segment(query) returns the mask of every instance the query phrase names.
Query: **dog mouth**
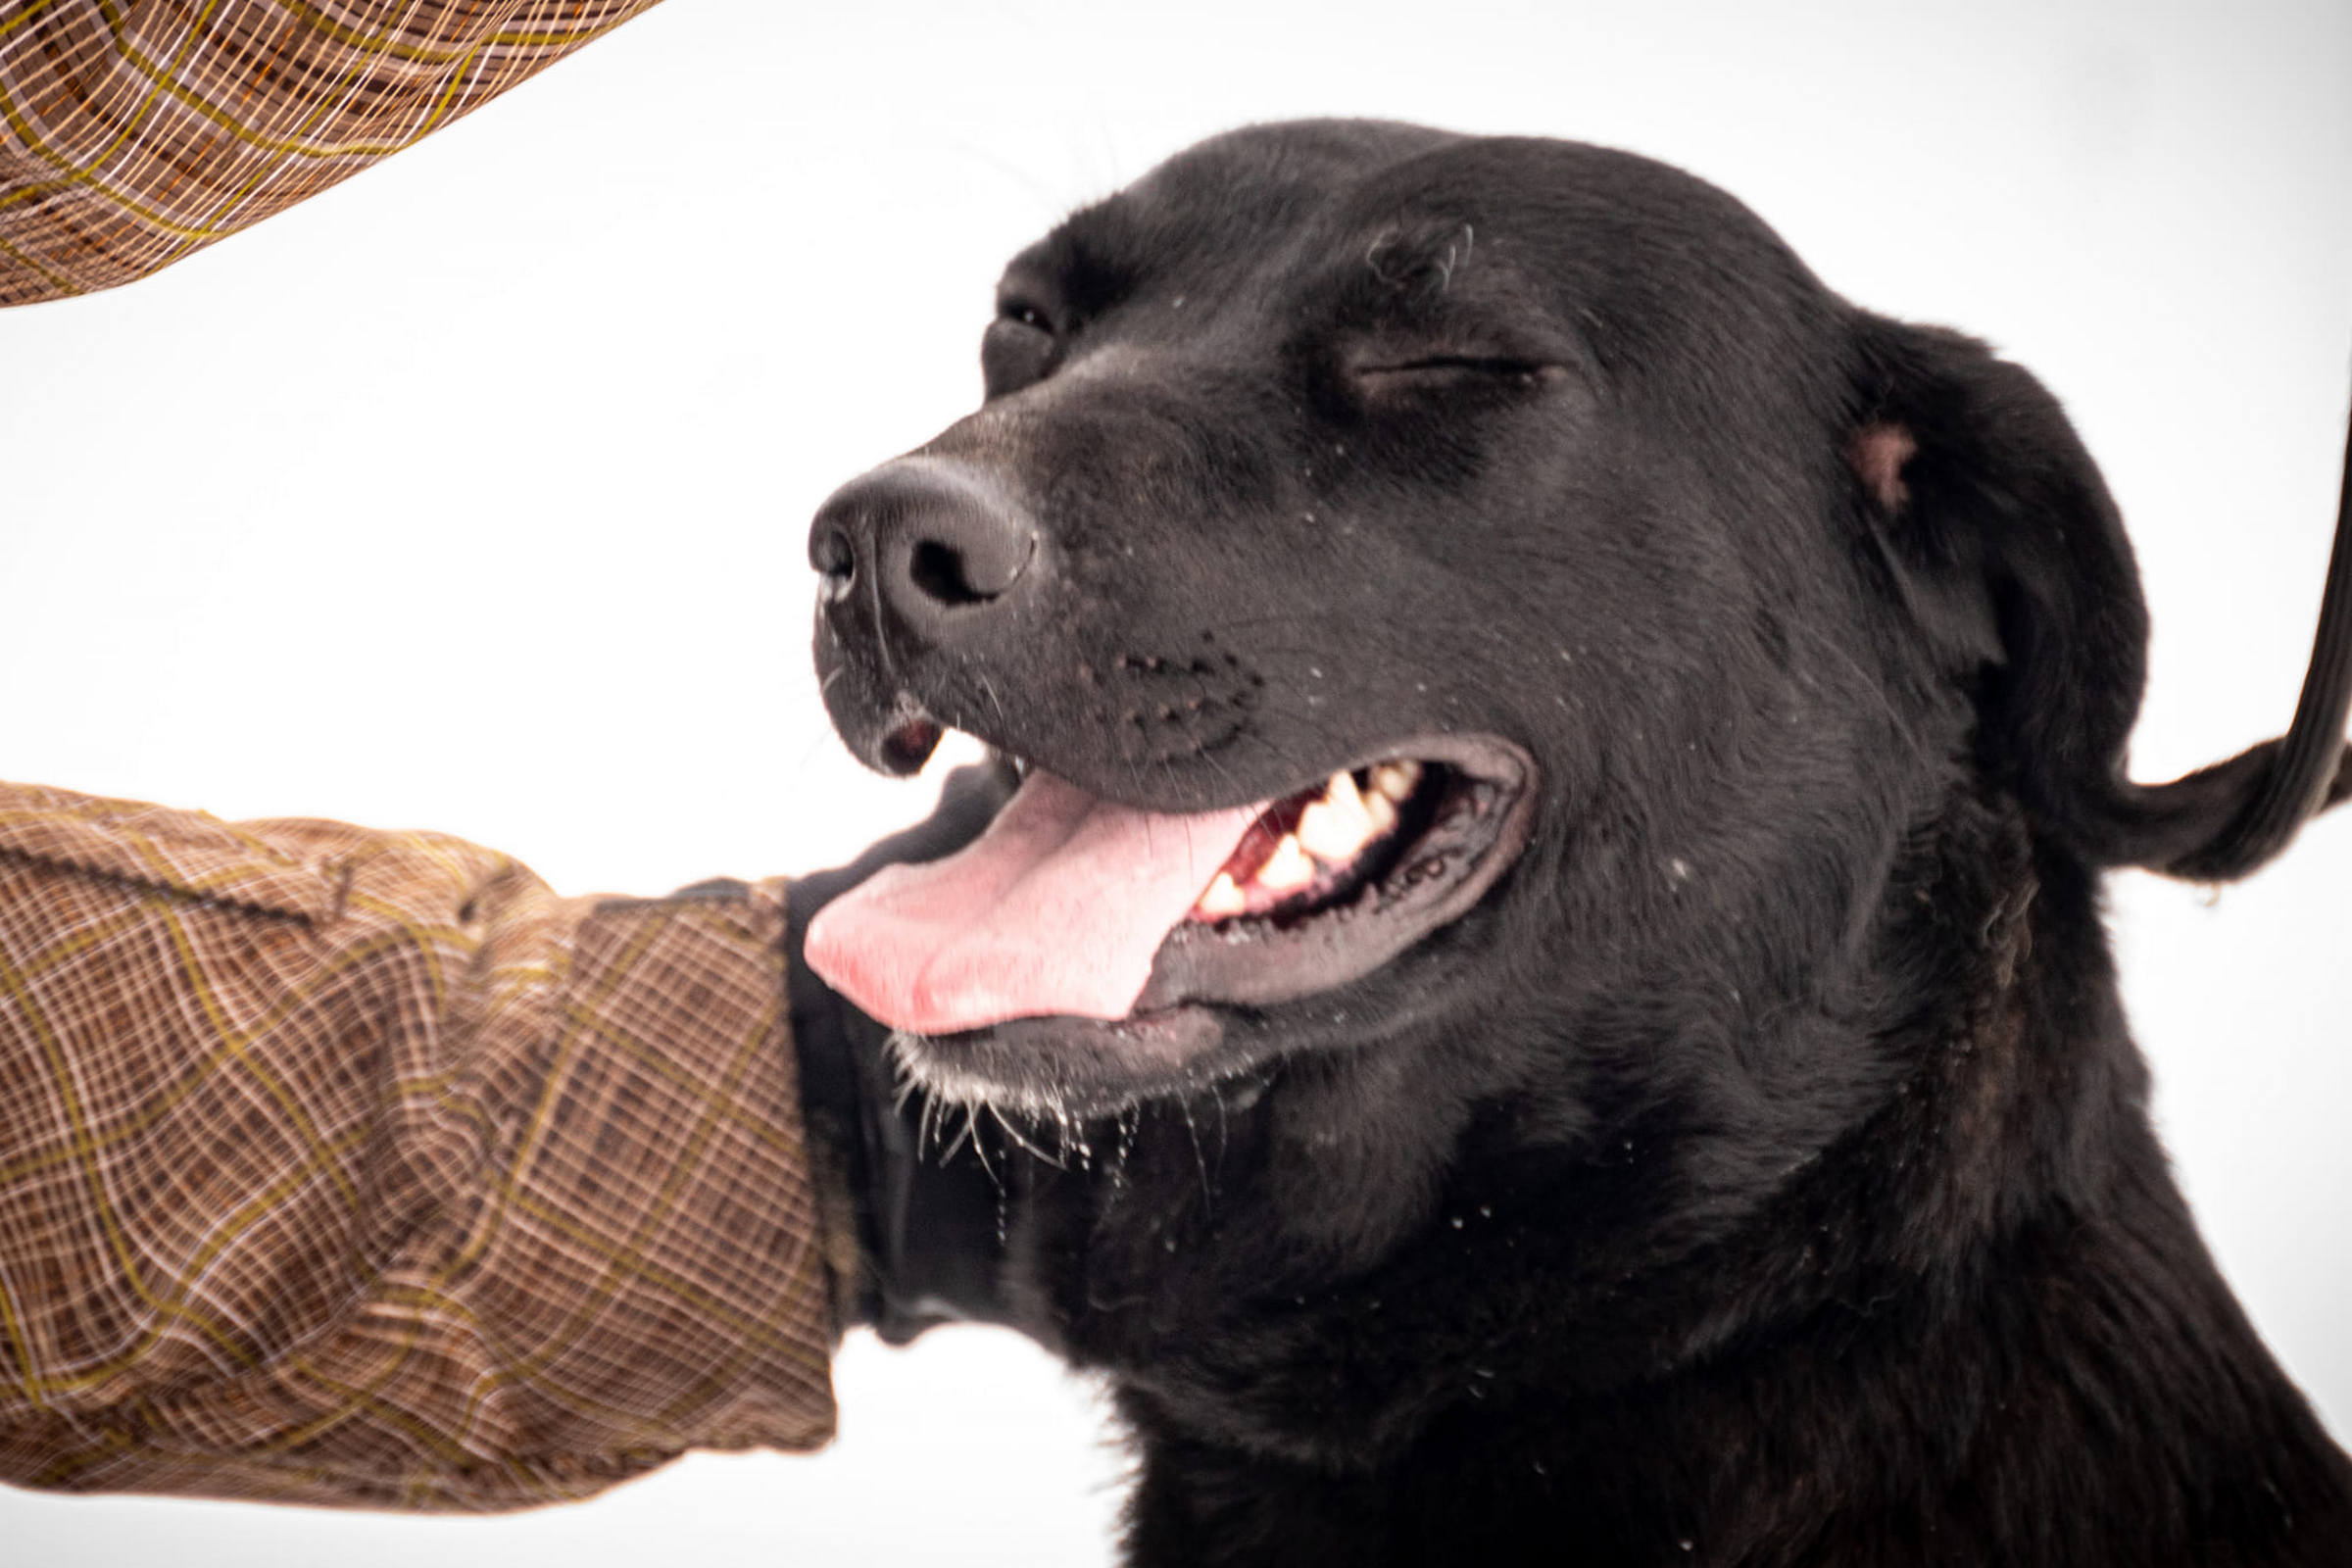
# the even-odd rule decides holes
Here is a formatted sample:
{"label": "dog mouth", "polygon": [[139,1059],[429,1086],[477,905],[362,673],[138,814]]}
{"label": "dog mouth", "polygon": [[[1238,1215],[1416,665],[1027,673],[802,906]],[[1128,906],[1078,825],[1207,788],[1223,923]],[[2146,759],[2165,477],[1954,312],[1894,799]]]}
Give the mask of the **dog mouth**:
{"label": "dog mouth", "polygon": [[1105,800],[1034,765],[985,834],[955,856],[923,864],[893,865],[827,906],[808,926],[805,951],[810,968],[871,1017],[952,1054],[955,1048],[1084,1042],[1091,1055],[1126,1054],[1174,1067],[1223,1033],[1214,1015],[1314,998],[1369,974],[1474,906],[1525,847],[1534,801],[1535,764],[1522,749],[1496,738],[1448,735],[1395,743],[1342,764],[1283,797],[1193,813],[1156,812]]}

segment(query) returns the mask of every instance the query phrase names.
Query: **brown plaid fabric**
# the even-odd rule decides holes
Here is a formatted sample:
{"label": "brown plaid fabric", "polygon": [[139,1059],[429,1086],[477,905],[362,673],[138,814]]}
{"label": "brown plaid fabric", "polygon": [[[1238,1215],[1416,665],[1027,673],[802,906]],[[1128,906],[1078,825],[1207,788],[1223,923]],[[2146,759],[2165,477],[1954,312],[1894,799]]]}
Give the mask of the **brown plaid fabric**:
{"label": "brown plaid fabric", "polygon": [[767,883],[737,899],[595,904],[558,899],[514,861],[454,839],[298,821],[250,824],[41,789],[0,785],[0,1479],[51,1489],[146,1491],[385,1506],[489,1510],[582,1495],[695,1446],[810,1448],[830,1437],[832,1316],[784,1009],[781,886]]}
{"label": "brown plaid fabric", "polygon": [[652,5],[651,0],[0,0],[0,307],[94,290],[128,281],[288,207],[417,140]]}

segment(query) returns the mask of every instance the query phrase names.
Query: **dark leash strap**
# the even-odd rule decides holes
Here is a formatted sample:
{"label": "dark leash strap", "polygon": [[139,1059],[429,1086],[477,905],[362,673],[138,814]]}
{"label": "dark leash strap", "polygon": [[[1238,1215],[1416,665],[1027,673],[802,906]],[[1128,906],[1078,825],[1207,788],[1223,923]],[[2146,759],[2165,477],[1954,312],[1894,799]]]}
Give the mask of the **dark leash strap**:
{"label": "dark leash strap", "polygon": [[2267,765],[2250,781],[2244,801],[2217,834],[2193,850],[2157,867],[2168,874],[2198,880],[2223,881],[2246,876],[2284,850],[2308,818],[2352,794],[2352,753],[2346,746],[2347,717],[2352,711],[2352,430],[2348,432],[2335,530],[2312,659],[2288,734],[2270,746]]}

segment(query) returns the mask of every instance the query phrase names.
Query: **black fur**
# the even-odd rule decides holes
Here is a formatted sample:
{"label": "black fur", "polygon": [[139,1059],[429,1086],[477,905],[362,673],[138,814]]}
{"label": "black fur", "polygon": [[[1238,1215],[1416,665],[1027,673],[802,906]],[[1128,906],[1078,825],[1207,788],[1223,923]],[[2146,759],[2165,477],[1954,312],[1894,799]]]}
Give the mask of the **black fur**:
{"label": "black fur", "polygon": [[905,765],[927,713],[1127,803],[1185,810],[1278,795],[1404,736],[1489,733],[1534,757],[1542,793],[1526,852],[1478,908],[1364,979],[1280,1006],[1214,1008],[1216,1044],[1149,1063],[1092,1025],[1021,1047],[975,1038],[904,1043],[918,1071],[966,1062],[1000,1105],[1068,1106],[985,1137],[1009,1224],[1005,1286],[1036,1335],[1111,1381],[1142,1459],[1129,1524],[1135,1563],[2300,1564],[2352,1562],[2352,1469],[2258,1342],[2199,1240],[2153,1135],[2099,916],[2100,870],[2127,861],[2187,870],[2239,802],[2226,769],[2168,794],[2129,784],[2122,763],[2142,687],[2146,618],[2118,514],[2054,399],[1972,339],[1876,318],[1832,295],[1751,214],[1663,166],[1584,146],[1331,122],[1253,128],[1194,148],[1015,259],[984,353],[990,400],[923,453],[844,492],[818,520],[816,558],[838,580],[890,567],[889,540],[943,506],[1015,517],[1048,561],[902,552],[921,594],[841,592],[819,616],[818,657],[837,722],[866,755]]}

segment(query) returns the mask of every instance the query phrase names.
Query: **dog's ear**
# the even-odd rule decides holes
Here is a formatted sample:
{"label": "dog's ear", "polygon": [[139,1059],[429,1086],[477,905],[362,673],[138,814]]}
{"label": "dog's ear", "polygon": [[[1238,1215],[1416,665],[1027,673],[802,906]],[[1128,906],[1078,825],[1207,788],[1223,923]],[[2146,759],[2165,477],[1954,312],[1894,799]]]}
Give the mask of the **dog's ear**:
{"label": "dog's ear", "polygon": [[2134,785],[2125,773],[2126,748],[2144,685],[2148,618],[2119,510],[2055,399],[2032,376],[1966,336],[1859,315],[1854,398],[1844,453],[1870,533],[1916,626],[1953,674],[1975,688],[1983,763],[2022,802],[2042,832],[2097,866],[2136,865],[2202,881],[2243,876],[2283,848],[2304,816],[2352,793],[2352,753],[2343,748],[2341,711],[2310,737],[2300,712],[2294,738],[2310,756],[2287,767],[2277,740],[2160,787]]}

